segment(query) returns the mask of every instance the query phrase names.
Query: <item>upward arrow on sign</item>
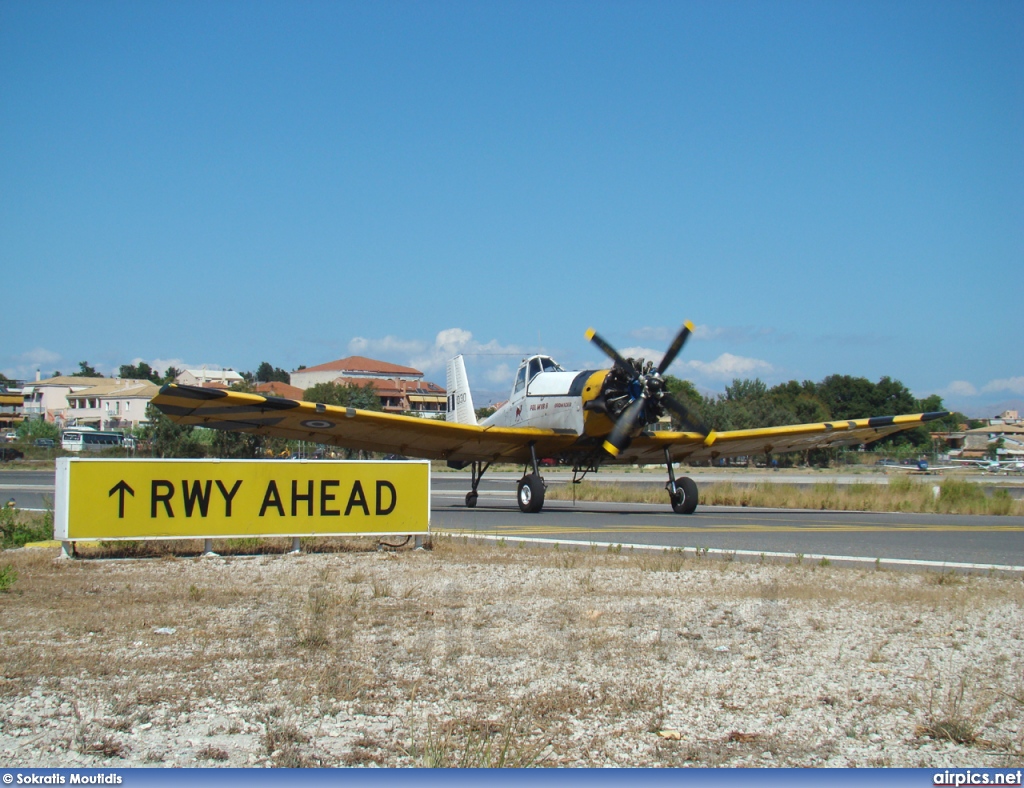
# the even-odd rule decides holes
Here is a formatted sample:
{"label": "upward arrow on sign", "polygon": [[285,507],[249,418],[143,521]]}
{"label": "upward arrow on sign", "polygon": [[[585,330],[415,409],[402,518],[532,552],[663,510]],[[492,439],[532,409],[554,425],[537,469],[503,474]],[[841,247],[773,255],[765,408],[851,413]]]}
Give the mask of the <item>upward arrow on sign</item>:
{"label": "upward arrow on sign", "polygon": [[134,491],[124,480],[120,480],[109,492],[107,497],[112,496],[115,492],[119,492],[119,504],[118,517],[123,519],[124,513],[125,493],[127,493],[133,497],[134,497]]}

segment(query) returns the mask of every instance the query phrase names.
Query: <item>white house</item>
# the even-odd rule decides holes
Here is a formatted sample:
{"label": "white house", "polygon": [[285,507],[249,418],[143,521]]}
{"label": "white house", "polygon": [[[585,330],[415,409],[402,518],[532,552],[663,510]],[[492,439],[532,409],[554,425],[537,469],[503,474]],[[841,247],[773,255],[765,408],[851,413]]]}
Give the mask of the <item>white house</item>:
{"label": "white house", "polygon": [[109,380],[105,378],[99,378],[64,376],[59,376],[27,383],[23,388],[24,402],[23,412],[26,419],[42,418],[50,422],[65,423],[68,406],[67,398],[70,393],[93,387]]}
{"label": "white house", "polygon": [[146,422],[146,406],[159,391],[159,387],[149,381],[125,379],[109,379],[91,388],[76,391],[68,395],[67,426],[92,426],[101,431],[132,429]]}
{"label": "white house", "polygon": [[244,380],[241,374],[231,369],[213,369],[203,368],[201,369],[186,369],[175,378],[175,382],[183,385],[200,386],[210,383],[219,383],[228,388]]}

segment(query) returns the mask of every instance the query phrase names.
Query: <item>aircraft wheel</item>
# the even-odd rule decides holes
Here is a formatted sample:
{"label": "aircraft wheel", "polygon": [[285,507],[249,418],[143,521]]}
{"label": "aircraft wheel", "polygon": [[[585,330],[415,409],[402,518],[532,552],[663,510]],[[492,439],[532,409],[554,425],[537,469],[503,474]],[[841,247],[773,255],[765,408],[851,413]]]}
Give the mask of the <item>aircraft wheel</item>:
{"label": "aircraft wheel", "polygon": [[478,493],[474,491],[470,491],[465,498],[465,504],[467,508],[475,508],[477,503],[478,497]]}
{"label": "aircraft wheel", "polygon": [[696,483],[688,477],[682,477],[676,480],[676,492],[670,495],[673,510],[677,513],[682,514],[692,514],[698,506],[698,491]]}
{"label": "aircraft wheel", "polygon": [[520,509],[525,513],[539,513],[543,506],[545,490],[542,479],[538,475],[530,474],[519,480],[517,488],[517,496]]}

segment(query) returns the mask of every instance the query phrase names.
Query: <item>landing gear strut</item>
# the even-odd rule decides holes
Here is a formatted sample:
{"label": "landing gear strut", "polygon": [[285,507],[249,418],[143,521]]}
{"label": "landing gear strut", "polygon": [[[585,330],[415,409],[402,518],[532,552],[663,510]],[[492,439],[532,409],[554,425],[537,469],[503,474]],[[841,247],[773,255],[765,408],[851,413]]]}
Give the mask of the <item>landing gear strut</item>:
{"label": "landing gear strut", "polygon": [[669,478],[666,488],[669,492],[670,500],[673,510],[679,514],[692,514],[698,506],[698,491],[696,483],[688,477],[675,478],[671,457],[667,447],[665,453],[666,462]]}
{"label": "landing gear strut", "polygon": [[477,489],[484,473],[490,466],[491,462],[483,463],[475,460],[471,465],[471,479],[472,489],[467,494],[465,498],[465,504],[467,508],[474,508],[478,500],[478,494]]}
{"label": "landing gear strut", "polygon": [[517,498],[521,511],[525,513],[539,513],[543,507],[545,491],[545,484],[539,472],[534,446],[531,442],[529,446],[531,455],[532,473],[524,475],[517,485]]}

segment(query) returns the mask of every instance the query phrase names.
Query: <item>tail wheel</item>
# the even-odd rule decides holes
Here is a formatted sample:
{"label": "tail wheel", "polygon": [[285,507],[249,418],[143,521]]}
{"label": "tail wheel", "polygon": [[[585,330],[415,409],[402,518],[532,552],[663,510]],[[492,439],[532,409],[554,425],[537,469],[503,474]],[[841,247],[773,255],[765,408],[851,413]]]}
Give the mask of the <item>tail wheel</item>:
{"label": "tail wheel", "polygon": [[465,504],[467,508],[474,508],[477,504],[478,496],[478,492],[472,491],[466,494],[465,500]]}
{"label": "tail wheel", "polygon": [[517,488],[517,497],[520,509],[525,513],[539,513],[543,507],[545,490],[542,479],[534,474],[529,474],[519,480]]}
{"label": "tail wheel", "polygon": [[673,510],[677,513],[682,514],[692,514],[698,506],[698,489],[696,483],[688,477],[682,477],[676,480],[676,488],[674,493],[670,493],[670,497]]}

